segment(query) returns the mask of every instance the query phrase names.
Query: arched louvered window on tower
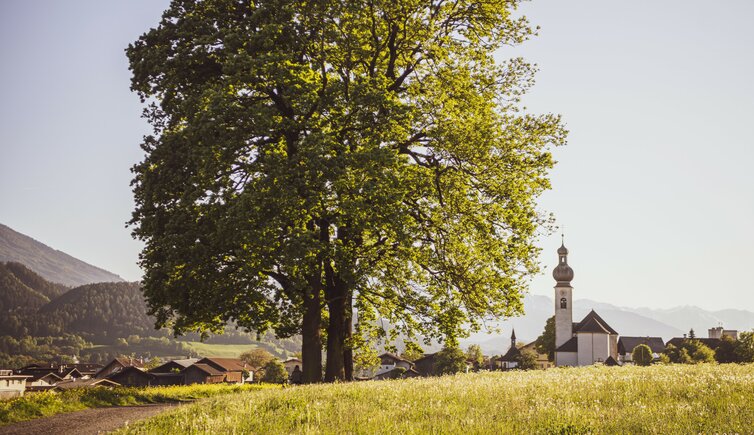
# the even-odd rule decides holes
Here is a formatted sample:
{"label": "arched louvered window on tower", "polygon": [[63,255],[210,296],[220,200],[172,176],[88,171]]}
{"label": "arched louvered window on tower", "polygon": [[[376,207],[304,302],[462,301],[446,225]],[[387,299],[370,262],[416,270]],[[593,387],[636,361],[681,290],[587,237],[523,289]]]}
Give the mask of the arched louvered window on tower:
{"label": "arched louvered window on tower", "polygon": [[567,307],[567,299],[565,298],[561,298],[560,301],[560,305],[561,309],[566,309]]}

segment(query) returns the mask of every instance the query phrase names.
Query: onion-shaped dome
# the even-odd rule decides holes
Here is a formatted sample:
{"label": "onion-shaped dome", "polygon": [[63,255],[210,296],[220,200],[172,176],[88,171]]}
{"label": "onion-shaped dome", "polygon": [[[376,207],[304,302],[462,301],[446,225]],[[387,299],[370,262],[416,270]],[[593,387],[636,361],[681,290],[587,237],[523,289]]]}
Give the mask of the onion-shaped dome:
{"label": "onion-shaped dome", "polygon": [[572,268],[567,264],[567,257],[568,251],[566,247],[563,245],[558,249],[559,261],[558,265],[554,268],[553,273],[553,277],[556,281],[558,285],[570,286],[570,283],[574,277],[574,273]]}

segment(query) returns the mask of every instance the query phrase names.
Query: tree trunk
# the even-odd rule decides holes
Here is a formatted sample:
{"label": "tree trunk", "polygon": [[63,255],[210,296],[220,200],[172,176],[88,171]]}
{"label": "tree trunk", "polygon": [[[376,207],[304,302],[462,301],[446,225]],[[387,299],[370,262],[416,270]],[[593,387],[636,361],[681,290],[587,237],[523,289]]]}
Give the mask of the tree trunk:
{"label": "tree trunk", "polygon": [[302,377],[304,383],[317,383],[322,381],[322,345],[320,329],[321,319],[321,312],[320,289],[320,285],[313,285],[305,292],[304,301],[304,310],[302,326]]}
{"label": "tree trunk", "polygon": [[344,370],[345,380],[350,381],[354,381],[353,351],[351,341],[353,333],[353,309],[352,292],[347,291],[344,307],[344,312],[345,316],[344,323],[345,332],[344,336],[345,340],[344,357]]}
{"label": "tree trunk", "polygon": [[325,375],[325,382],[332,382],[345,379],[344,362],[344,342],[345,338],[344,305],[344,298],[340,295],[333,298],[329,298],[328,304],[329,314],[329,318],[327,344],[327,353]]}

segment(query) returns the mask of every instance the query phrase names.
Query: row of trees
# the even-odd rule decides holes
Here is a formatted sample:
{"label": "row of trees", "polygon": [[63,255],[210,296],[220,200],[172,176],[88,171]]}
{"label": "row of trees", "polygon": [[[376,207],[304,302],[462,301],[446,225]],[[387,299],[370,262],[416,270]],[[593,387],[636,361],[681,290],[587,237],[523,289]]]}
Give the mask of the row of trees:
{"label": "row of trees", "polygon": [[[534,237],[550,220],[536,209],[535,198],[550,185],[546,173],[553,163],[547,147],[564,143],[565,133],[558,116],[525,114],[519,106],[521,96],[533,83],[534,67],[519,58],[500,63],[492,56],[498,48],[523,42],[534,33],[526,19],[515,15],[519,0],[342,1],[260,0],[174,0],[159,23],[127,48],[134,90],[146,105],[145,116],[155,129],[141,144],[146,158],[133,168],[136,207],[131,222],[135,236],[146,244],[139,261],[144,271],[144,293],[158,326],[178,332],[218,332],[231,321],[252,331],[274,330],[281,338],[301,333],[304,382],[321,380],[323,346],[326,350],[325,381],[353,378],[354,353],[396,334],[444,341],[452,348],[468,329],[477,329],[484,318],[499,318],[522,313],[521,295],[527,278],[538,270]],[[383,321],[393,326],[389,332],[377,325]]]}
{"label": "row of trees", "polygon": [[[754,331],[741,333],[737,341],[728,336],[723,336],[718,347],[714,350],[699,340],[691,338],[683,341],[679,347],[669,343],[660,357],[660,362],[669,363],[691,364],[716,362],[721,363],[749,363],[754,362]],[[648,345],[642,344],[632,350],[632,360],[639,365],[650,365],[653,361],[652,352]]]}

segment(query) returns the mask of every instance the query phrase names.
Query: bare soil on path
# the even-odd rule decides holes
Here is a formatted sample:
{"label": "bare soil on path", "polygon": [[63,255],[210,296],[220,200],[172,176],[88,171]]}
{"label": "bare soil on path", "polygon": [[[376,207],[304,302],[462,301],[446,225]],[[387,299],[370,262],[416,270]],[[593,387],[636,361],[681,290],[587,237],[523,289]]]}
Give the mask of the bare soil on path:
{"label": "bare soil on path", "polygon": [[16,423],[0,427],[0,435],[27,435],[38,434],[71,435],[91,435],[102,434],[116,430],[126,425],[152,416],[180,405],[176,402],[166,404],[156,404],[132,406],[97,408],[74,412],[60,414],[49,417]]}

